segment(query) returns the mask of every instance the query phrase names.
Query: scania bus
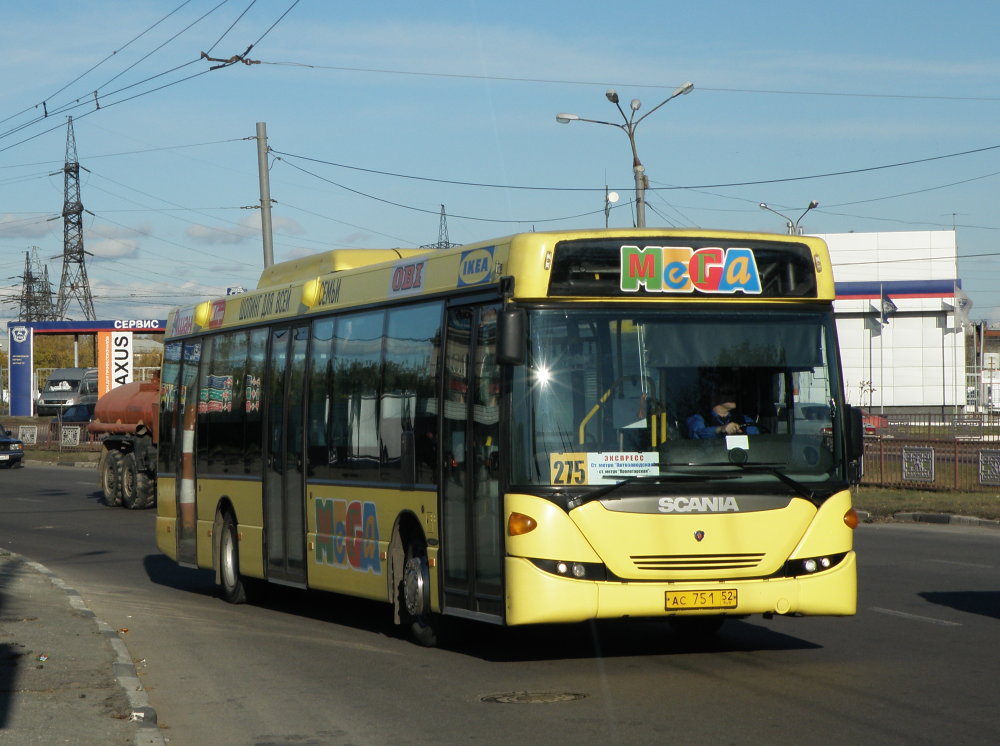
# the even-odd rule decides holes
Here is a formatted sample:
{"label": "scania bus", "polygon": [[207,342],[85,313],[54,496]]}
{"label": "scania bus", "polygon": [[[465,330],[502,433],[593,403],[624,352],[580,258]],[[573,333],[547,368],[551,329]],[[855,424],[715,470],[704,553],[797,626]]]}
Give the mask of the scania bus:
{"label": "scania bus", "polygon": [[[224,598],[238,603],[272,583],[382,600],[421,643],[434,644],[439,620],[451,616],[507,625],[657,617],[683,628],[716,628],[724,619],[754,615],[851,615],[857,606],[851,483],[860,476],[861,419],[845,402],[833,312],[834,280],[825,243],[805,236],[648,228],[524,233],[445,250],[335,250],[265,268],[256,290],[175,310],[169,317],[161,384],[157,535],[158,548],[183,565],[214,569]],[[709,415],[723,387],[738,410],[738,425],[697,439],[690,420]]]}

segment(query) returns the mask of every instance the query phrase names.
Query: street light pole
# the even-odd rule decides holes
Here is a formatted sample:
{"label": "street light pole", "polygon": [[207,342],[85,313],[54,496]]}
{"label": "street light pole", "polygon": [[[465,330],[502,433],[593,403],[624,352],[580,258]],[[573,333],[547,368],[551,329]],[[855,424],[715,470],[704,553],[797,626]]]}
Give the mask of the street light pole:
{"label": "street light pole", "polygon": [[771,212],[785,219],[786,221],[786,226],[789,235],[803,235],[803,230],[799,223],[805,215],[811,210],[819,206],[819,202],[813,199],[797,220],[793,221],[785,215],[773,209],[765,203],[759,203],[759,207],[764,210]]}
{"label": "street light pole", "polygon": [[637,227],[645,227],[645,201],[644,194],[648,180],[645,174],[644,167],[638,156],[635,139],[635,132],[640,122],[671,100],[678,96],[688,94],[694,87],[693,83],[687,82],[674,90],[672,94],[641,116],[635,118],[642,101],[633,98],[630,104],[631,110],[630,114],[626,115],[620,104],[617,92],[610,88],[606,93],[607,99],[617,107],[623,119],[624,124],[583,118],[575,114],[563,113],[556,114],[556,121],[560,123],[568,123],[572,121],[580,121],[607,125],[621,129],[628,137],[633,157],[633,171],[635,183],[636,221]]}

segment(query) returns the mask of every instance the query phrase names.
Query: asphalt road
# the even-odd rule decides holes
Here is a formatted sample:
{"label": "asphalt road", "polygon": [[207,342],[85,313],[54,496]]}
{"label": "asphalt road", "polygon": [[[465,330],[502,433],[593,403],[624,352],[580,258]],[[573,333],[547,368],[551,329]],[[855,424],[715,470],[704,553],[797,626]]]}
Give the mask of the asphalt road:
{"label": "asphalt road", "polygon": [[265,744],[616,743],[997,743],[1000,735],[995,686],[1000,664],[1000,530],[967,527],[879,524],[859,528],[860,584],[859,614],[854,618],[752,619],[728,623],[713,642],[693,646],[676,637],[665,623],[641,622],[505,630],[473,624],[460,624],[444,649],[422,649],[395,634],[387,607],[333,595],[279,590],[264,605],[232,607],[216,597],[210,572],[179,568],[155,551],[152,514],[102,506],[92,470],[32,466],[0,473],[0,546],[42,563],[77,589],[98,616],[122,633],[169,744]]}

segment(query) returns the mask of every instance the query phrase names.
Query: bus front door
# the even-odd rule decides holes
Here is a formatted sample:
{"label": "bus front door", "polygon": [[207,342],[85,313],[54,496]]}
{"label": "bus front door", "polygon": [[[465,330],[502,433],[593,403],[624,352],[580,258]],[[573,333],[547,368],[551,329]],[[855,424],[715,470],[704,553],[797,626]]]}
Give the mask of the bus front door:
{"label": "bus front door", "polygon": [[501,528],[501,504],[498,481],[500,371],[496,361],[496,321],[500,304],[452,307],[447,312],[447,336],[444,366],[444,401],[442,427],[443,472],[441,478],[443,502],[443,523],[444,603],[447,612],[459,616],[498,619],[503,615],[502,579],[503,547]]}
{"label": "bus front door", "polygon": [[274,328],[271,333],[270,360],[266,390],[267,407],[264,488],[265,499],[264,512],[267,576],[270,581],[299,586],[306,584],[305,545],[304,456],[303,452],[305,367],[309,328],[303,326],[292,328]]}

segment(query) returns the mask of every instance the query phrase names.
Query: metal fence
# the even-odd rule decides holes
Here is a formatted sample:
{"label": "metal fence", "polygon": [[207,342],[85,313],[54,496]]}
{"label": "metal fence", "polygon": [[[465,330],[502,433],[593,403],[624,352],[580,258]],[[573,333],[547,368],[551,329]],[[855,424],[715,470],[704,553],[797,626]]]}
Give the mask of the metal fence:
{"label": "metal fence", "polygon": [[86,423],[60,423],[52,421],[40,420],[32,424],[21,423],[8,425],[8,429],[24,443],[26,450],[36,449],[51,450],[82,451],[100,450],[99,437],[87,431]]}
{"label": "metal fence", "polygon": [[1000,493],[1000,413],[946,413],[913,415],[886,415],[880,420],[874,434],[866,435],[863,485],[934,490],[951,490]]}

